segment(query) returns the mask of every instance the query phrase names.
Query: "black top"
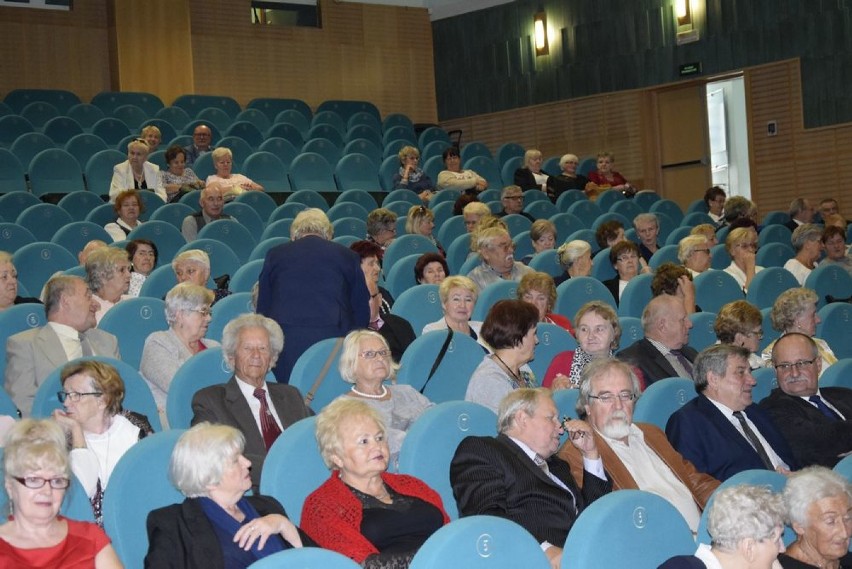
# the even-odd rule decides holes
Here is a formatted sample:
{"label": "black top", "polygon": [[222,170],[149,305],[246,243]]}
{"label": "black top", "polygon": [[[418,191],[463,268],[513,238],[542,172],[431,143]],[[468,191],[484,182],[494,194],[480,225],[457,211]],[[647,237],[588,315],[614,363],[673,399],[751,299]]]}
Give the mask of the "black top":
{"label": "black top", "polygon": [[[783,569],[816,569],[817,566],[805,563],[791,557],[785,553],[781,553],[777,558]],[[845,569],[852,568],[852,561],[849,554],[840,559],[840,569]]]}
{"label": "black top", "polygon": [[31,303],[42,304],[40,299],[32,297],[26,297],[16,296],[12,304],[16,305],[26,303]]}
{"label": "black top", "polygon": [[588,180],[585,176],[577,174],[573,179],[563,174],[555,176],[550,176],[547,181],[547,194],[554,203],[559,196],[566,191],[574,189],[584,191],[585,187],[588,183]]}

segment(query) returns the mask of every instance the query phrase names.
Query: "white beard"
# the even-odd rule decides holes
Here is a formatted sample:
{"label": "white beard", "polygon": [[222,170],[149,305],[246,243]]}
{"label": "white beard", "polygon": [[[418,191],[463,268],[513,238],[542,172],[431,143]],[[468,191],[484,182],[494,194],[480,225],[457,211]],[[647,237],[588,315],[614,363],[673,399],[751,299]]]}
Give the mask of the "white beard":
{"label": "white beard", "polygon": [[622,411],[615,411],[612,415],[607,423],[600,428],[600,432],[606,437],[619,440],[627,437],[630,432],[630,424],[627,419],[626,413]]}

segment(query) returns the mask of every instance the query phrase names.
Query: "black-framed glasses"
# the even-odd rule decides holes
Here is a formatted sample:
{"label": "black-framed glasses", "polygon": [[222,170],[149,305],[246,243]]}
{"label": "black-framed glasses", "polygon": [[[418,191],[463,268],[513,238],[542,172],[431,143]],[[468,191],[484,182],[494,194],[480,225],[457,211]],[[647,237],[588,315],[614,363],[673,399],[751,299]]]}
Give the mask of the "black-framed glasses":
{"label": "black-framed glasses", "polygon": [[377,357],[386,358],[390,356],[390,351],[386,349],[380,350],[370,350],[364,351],[359,353],[359,356],[365,359],[370,360],[374,359]]}
{"label": "black-framed glasses", "polygon": [[57,393],[57,397],[60,403],[64,403],[67,399],[74,403],[79,402],[82,397],[91,395],[92,396],[99,397],[104,393],[100,392],[87,392],[83,393],[77,392],[71,392],[59,391]]}
{"label": "black-framed glasses", "polygon": [[622,392],[617,394],[611,393],[605,393],[598,396],[592,395],[588,395],[588,399],[596,399],[605,404],[612,404],[617,399],[623,403],[632,402],[636,397],[635,393],[631,392]]}
{"label": "black-framed glasses", "polygon": [[773,367],[776,369],[776,372],[781,372],[788,373],[794,369],[799,372],[803,369],[809,367],[815,363],[816,358],[808,360],[801,360],[794,362],[777,364]]}
{"label": "black-framed glasses", "polygon": [[57,477],[48,479],[41,477],[30,476],[26,477],[14,477],[12,478],[29,489],[41,489],[47,482],[52,489],[67,489],[70,484],[70,479],[66,477]]}

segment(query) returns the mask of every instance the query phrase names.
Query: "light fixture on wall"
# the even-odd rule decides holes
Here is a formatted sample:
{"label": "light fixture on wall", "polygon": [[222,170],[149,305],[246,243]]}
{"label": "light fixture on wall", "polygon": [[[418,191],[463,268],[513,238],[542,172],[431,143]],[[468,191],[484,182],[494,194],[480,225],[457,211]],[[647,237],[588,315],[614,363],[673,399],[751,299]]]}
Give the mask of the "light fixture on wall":
{"label": "light fixture on wall", "polygon": [[549,54],[549,46],[547,30],[547,17],[545,11],[536,12],[534,19],[534,39],[536,55],[539,56]]}
{"label": "light fixture on wall", "polygon": [[674,0],[674,12],[676,23],[676,43],[679,45],[694,42],[699,40],[699,33],[694,21],[695,8],[701,6],[693,6],[693,4],[703,4],[703,0]]}

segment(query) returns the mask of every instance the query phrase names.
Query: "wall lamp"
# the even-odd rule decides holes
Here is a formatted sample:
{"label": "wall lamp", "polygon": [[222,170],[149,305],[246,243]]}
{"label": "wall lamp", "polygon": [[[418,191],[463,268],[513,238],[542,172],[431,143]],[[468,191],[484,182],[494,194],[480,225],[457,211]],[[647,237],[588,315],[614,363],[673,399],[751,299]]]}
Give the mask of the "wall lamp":
{"label": "wall lamp", "polygon": [[676,43],[679,45],[698,41],[699,37],[699,33],[693,18],[694,13],[693,2],[697,3],[703,3],[702,0],[674,0],[674,12],[676,23]]}
{"label": "wall lamp", "polygon": [[545,11],[536,12],[534,19],[534,36],[536,56],[547,55],[549,54],[549,46],[547,30],[547,17]]}

